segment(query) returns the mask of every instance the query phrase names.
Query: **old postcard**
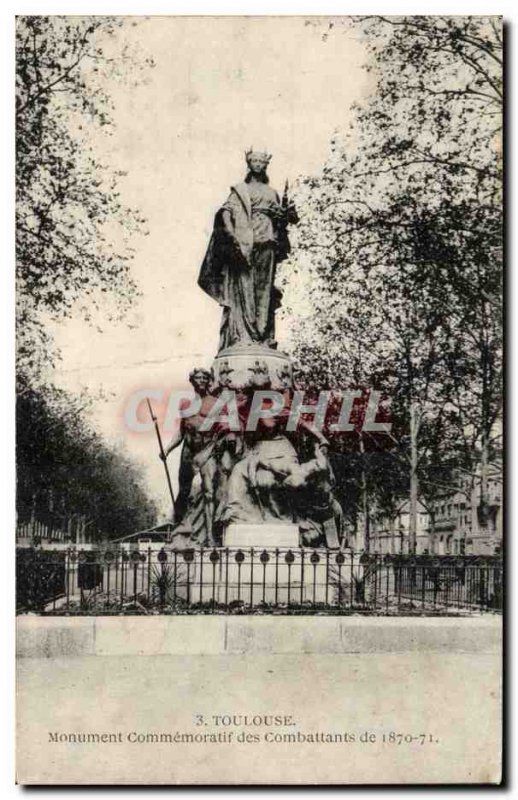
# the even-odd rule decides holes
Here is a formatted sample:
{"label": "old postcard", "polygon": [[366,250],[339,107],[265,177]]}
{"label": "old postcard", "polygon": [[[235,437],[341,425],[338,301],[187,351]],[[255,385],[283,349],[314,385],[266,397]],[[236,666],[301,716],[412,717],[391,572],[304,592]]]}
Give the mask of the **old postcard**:
{"label": "old postcard", "polygon": [[17,781],[21,784],[293,785],[498,784],[502,779],[502,626],[503,590],[502,486],[502,18],[494,16],[287,17],[19,16],[16,24],[17,252]]}

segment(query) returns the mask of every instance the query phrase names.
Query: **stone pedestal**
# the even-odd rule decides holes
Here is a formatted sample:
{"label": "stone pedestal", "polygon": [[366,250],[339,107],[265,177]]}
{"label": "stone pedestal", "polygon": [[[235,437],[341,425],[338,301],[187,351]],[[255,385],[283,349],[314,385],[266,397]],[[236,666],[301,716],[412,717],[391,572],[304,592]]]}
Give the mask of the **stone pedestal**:
{"label": "stone pedestal", "polygon": [[266,547],[242,548],[227,548],[221,554],[221,558],[217,570],[217,585],[215,589],[215,601],[223,605],[239,605],[250,608],[263,605],[270,606],[299,606],[332,603],[336,602],[339,582],[343,591],[349,586],[345,572],[339,576],[337,567],[330,559],[330,552],[304,549],[297,546],[293,548]]}
{"label": "stone pedestal", "polygon": [[[291,584],[295,582],[295,576],[291,574],[295,557],[294,553],[299,549],[299,530],[296,524],[286,523],[244,524],[230,524],[224,535],[223,546],[229,550],[222,573],[223,583],[221,588],[225,594],[223,601],[228,603],[237,602],[250,606],[262,604],[282,604],[295,601]],[[286,562],[286,553],[290,554]]]}
{"label": "stone pedestal", "polygon": [[270,524],[247,524],[239,523],[229,525],[223,537],[223,546],[235,548],[293,548],[299,546],[299,529],[297,525],[288,523]]}

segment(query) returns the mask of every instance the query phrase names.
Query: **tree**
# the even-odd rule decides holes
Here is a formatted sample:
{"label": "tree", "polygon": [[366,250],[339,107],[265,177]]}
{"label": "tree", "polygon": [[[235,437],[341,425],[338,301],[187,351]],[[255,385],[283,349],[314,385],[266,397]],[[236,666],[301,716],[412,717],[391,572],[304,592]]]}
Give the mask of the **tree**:
{"label": "tree", "polygon": [[[97,17],[22,16],[17,19],[16,38],[16,224],[18,372],[36,376],[40,362],[49,358],[51,344],[45,331],[45,316],[62,319],[80,311],[76,300],[87,297],[92,306],[98,293],[112,292],[121,311],[130,303],[137,289],[128,268],[133,254],[129,246],[132,234],[143,230],[144,221],[138,213],[124,207],[116,187],[120,174],[98,161],[92,141],[92,132],[111,130],[111,102],[104,87],[109,76],[118,73],[130,74],[152,64],[151,59],[137,60],[134,53],[122,46],[113,54],[114,42],[123,23],[123,18]],[[122,246],[118,245],[110,227],[116,226],[122,234]]]}
{"label": "tree", "polygon": [[364,107],[358,108],[351,133],[334,137],[330,157],[321,175],[304,177],[299,186],[299,205],[308,209],[298,230],[292,259],[310,277],[308,290],[316,312],[296,325],[292,342],[299,359],[309,350],[314,353],[315,379],[324,380],[319,364],[327,351],[332,353],[335,381],[371,381],[390,392],[401,432],[392,456],[407,464],[406,492],[410,495],[411,547],[415,547],[417,500],[431,499],[439,465],[445,484],[458,466],[482,474],[482,496],[485,466],[495,454],[490,451],[500,413],[501,375],[501,168],[499,146],[501,126],[501,33],[499,20],[491,18],[434,17],[368,18],[354,21],[365,36],[377,82],[376,92]]}
{"label": "tree", "polygon": [[148,497],[140,471],[122,450],[108,446],[87,422],[88,398],[70,396],[42,380],[41,367],[57,357],[46,326],[49,317],[60,320],[82,312],[86,318],[100,295],[111,291],[121,315],[138,291],[130,272],[132,234],[142,233],[144,220],[137,212],[124,207],[117,187],[121,174],[99,162],[93,141],[100,131],[110,133],[112,104],[106,88],[111,78],[135,80],[138,73],[152,65],[152,59],[139,57],[117,38],[125,23],[122,17],[27,16],[16,19],[16,149],[17,387],[17,508],[20,522],[37,519],[56,529],[78,524],[110,537],[148,526],[156,519],[156,508]]}
{"label": "tree", "polygon": [[97,539],[119,537],[129,532],[146,528],[156,522],[157,507],[148,497],[141,471],[120,448],[108,446],[87,421],[87,412],[92,400],[85,396],[78,398],[56,388],[36,389],[27,386],[19,396],[17,404],[17,507],[19,524],[36,521],[43,523],[52,531],[68,530],[70,534],[79,527],[88,527]]}

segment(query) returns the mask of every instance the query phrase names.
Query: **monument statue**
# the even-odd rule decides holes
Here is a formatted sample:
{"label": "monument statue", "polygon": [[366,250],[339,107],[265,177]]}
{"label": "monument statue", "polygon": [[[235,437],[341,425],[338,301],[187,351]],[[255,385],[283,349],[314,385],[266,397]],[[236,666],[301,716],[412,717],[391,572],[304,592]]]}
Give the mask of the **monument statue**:
{"label": "monument statue", "polygon": [[[328,455],[328,440],[314,424],[301,418],[293,431],[288,424],[294,393],[292,358],[278,350],[275,338],[275,312],[281,296],[275,285],[276,265],[289,255],[288,225],[299,221],[285,190],[282,200],[269,185],[266,171],[271,155],[251,149],[245,153],[248,172],[243,183],[233,186],[227,200],[216,215],[212,236],[199,276],[199,286],[222,305],[223,311],[218,352],[211,370],[194,369],[189,380],[202,401],[195,415],[182,417],[178,431],[164,451],[164,458],[182,443],[173,543],[178,547],[242,546],[252,526],[255,547],[281,540],[290,546],[302,545],[339,547],[343,528],[343,514],[334,496],[334,479]],[[284,400],[282,410],[272,416],[264,415],[252,429],[247,423],[256,392],[269,389]],[[236,405],[237,428],[220,421],[214,426],[202,425],[217,402],[224,406],[230,394]]]}
{"label": "monument statue", "polygon": [[276,265],[289,255],[290,246],[287,231],[288,224],[296,224],[298,219],[294,206],[289,202],[286,186],[282,201],[277,192],[269,186],[267,169],[271,156],[264,152],[258,152],[250,148],[245,155],[248,171],[244,181],[231,187],[230,195],[216,215],[213,232],[200,272],[198,282],[201,288],[221,305],[223,310],[220,334],[219,350],[243,343],[259,343],[275,348],[275,312],[280,304],[281,293],[275,286]]}

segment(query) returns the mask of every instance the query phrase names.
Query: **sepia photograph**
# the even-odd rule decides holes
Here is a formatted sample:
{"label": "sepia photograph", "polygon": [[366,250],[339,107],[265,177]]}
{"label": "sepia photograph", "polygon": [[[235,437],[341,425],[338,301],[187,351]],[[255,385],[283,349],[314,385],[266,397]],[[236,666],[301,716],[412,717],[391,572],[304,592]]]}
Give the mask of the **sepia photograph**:
{"label": "sepia photograph", "polygon": [[16,17],[16,782],[22,785],[347,786],[502,784],[502,615],[504,606],[503,345],[503,17],[478,15],[232,16],[37,15]]}

